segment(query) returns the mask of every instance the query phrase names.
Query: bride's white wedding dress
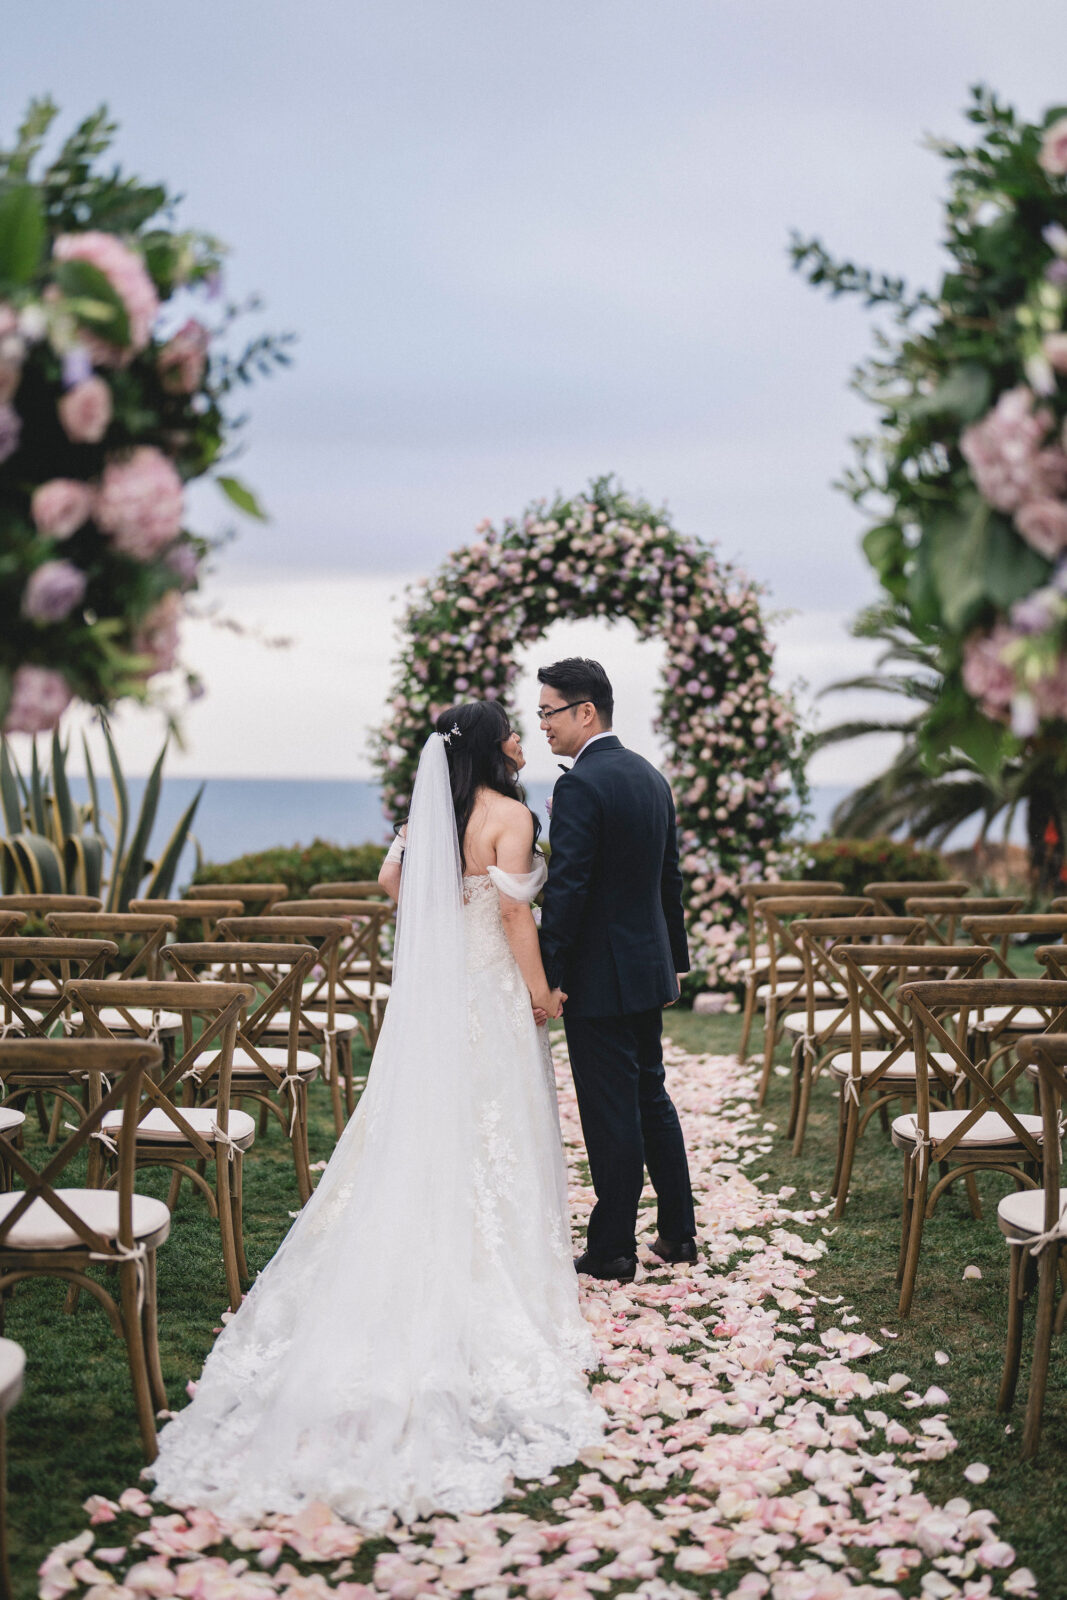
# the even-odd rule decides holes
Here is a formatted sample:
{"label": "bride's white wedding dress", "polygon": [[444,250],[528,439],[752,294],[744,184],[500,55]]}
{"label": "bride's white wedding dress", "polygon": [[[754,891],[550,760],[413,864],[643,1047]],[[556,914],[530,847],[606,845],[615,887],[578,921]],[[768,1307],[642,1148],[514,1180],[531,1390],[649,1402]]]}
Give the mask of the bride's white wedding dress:
{"label": "bride's white wedding dress", "polygon": [[556,1099],[545,1029],[535,1028],[525,985],[505,937],[500,896],[529,901],[545,879],[544,862],[518,879],[491,867],[487,876],[461,878],[442,744],[432,737],[424,753],[411,809],[392,994],[365,1092],[313,1196],[210,1354],[192,1403],[163,1429],[154,1473],[158,1497],[178,1506],[204,1505],[245,1521],[319,1502],[367,1528],[440,1511],[486,1510],[506,1496],[513,1478],[541,1478],[600,1437],[603,1421],[582,1373],[597,1361],[578,1302]]}

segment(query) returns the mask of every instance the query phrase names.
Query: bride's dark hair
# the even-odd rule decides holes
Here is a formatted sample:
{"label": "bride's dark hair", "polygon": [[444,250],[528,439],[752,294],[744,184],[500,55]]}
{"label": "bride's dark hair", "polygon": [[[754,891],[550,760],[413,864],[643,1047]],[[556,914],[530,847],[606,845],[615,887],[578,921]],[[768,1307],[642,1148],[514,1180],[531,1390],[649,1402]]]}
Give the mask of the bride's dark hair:
{"label": "bride's dark hair", "polygon": [[[450,736],[447,745],[449,775],[462,861],[465,869],[464,839],[478,790],[483,787],[525,803],[525,791],[518,779],[518,766],[501,748],[512,732],[506,712],[498,702],[487,700],[455,705],[442,712],[433,725],[438,733]],[[535,844],[541,831],[539,820],[532,810]]]}

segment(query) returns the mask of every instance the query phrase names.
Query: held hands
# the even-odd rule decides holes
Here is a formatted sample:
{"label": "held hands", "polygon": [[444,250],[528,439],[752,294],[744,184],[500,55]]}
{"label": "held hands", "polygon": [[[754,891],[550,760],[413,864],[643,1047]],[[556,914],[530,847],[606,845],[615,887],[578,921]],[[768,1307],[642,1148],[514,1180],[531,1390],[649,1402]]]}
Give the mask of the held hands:
{"label": "held hands", "polygon": [[541,991],[531,997],[532,1006],[535,1023],[540,1026],[550,1017],[554,1019],[559,1018],[562,1014],[563,1006],[567,996],[560,988]]}

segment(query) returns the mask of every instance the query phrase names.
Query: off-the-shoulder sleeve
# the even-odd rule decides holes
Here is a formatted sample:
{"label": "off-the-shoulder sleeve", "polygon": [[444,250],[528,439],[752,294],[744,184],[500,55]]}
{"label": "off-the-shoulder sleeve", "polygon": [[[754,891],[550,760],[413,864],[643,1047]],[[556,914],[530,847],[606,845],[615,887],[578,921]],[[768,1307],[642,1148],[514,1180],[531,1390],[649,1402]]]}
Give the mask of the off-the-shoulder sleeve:
{"label": "off-the-shoulder sleeve", "polygon": [[506,872],[494,865],[487,867],[488,876],[500,893],[510,899],[523,903],[530,903],[542,888],[547,876],[547,868],[543,856],[537,855],[532,869],[529,873],[515,874]]}

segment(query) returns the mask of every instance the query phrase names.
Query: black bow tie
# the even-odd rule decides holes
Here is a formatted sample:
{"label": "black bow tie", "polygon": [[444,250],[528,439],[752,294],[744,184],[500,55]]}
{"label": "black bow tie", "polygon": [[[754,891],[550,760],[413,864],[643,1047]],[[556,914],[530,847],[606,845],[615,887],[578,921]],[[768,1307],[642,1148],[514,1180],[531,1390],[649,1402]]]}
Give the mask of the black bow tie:
{"label": "black bow tie", "polygon": [[560,771],[566,773],[570,771],[571,767],[561,762],[557,764]]}

